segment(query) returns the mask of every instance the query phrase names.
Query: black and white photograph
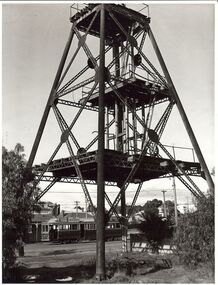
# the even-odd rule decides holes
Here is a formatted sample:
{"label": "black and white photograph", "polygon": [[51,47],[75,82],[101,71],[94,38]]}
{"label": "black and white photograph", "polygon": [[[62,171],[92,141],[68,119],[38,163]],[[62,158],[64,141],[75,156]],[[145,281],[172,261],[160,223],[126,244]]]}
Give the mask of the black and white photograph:
{"label": "black and white photograph", "polygon": [[2,25],[2,251],[2,283],[110,283],[115,284],[142,283],[207,284],[215,283],[215,155],[215,17],[217,8],[216,1],[86,1],[1,1]]}

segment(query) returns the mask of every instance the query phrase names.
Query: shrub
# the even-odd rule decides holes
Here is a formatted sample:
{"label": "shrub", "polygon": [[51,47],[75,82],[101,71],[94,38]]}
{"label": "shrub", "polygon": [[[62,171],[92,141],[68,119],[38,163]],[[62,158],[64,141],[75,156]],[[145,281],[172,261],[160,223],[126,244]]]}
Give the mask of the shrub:
{"label": "shrub", "polygon": [[171,238],[172,236],[172,228],[166,220],[164,220],[158,216],[154,215],[151,215],[146,218],[146,220],[142,222],[139,226],[140,228],[144,233],[149,244],[154,252],[158,252],[159,247],[163,242],[166,238]]}
{"label": "shrub", "polygon": [[214,197],[210,196],[197,203],[197,210],[192,213],[187,213],[181,216],[178,222],[178,226],[175,232],[174,237],[174,242],[176,246],[176,250],[180,258],[180,261],[189,266],[194,266],[202,262],[209,262],[214,267]]}

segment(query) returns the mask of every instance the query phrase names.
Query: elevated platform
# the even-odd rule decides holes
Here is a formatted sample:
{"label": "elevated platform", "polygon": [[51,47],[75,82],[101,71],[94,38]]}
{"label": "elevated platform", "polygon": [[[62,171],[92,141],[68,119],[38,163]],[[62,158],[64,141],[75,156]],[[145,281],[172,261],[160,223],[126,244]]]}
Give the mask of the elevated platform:
{"label": "elevated platform", "polygon": [[[105,149],[105,180],[110,182],[114,182],[121,183],[126,179],[135,162],[139,159],[139,155],[132,156],[115,151]],[[139,183],[143,181],[147,181],[153,179],[172,173],[175,175],[179,175],[178,171],[172,161],[168,159],[148,156],[144,156],[143,160],[139,168],[130,183]],[[77,160],[79,163],[80,169],[85,180],[97,180],[97,160],[98,158],[97,151],[92,151],[82,155],[77,156]],[[54,160],[50,165],[47,171],[52,173],[54,177],[77,177],[77,175],[71,159],[70,157],[56,160]],[[200,164],[198,163],[182,161],[178,161],[183,169],[185,171],[191,175],[200,176]],[[35,171],[42,171],[43,165],[41,166],[35,166]]]}
{"label": "elevated platform", "polygon": [[[143,80],[133,77],[134,78],[124,79],[116,84],[116,89],[122,97],[123,99],[128,98],[128,103],[132,104],[130,100],[135,99],[136,107],[144,105],[148,105],[154,98],[156,103],[157,103],[170,98],[169,89],[162,89],[160,85],[150,83],[147,81]],[[117,97],[111,87],[105,88],[105,106],[109,107],[113,107],[115,100]],[[98,102],[99,92],[93,93],[90,98],[88,102],[93,106],[98,106]],[[85,97],[79,101],[81,104]]]}
{"label": "elevated platform", "polygon": [[[139,33],[142,29],[144,30],[148,26],[150,22],[150,18],[137,12],[122,5],[116,4],[105,4],[105,26],[107,27],[105,31],[105,37],[108,44],[109,44],[115,41],[118,42],[126,41],[126,37],[111,17],[110,12],[117,18],[122,25],[126,32],[129,28],[130,27],[137,22],[137,23],[141,24],[135,27],[135,33]],[[100,8],[100,4],[88,4],[86,7],[78,12],[70,18],[70,21],[75,24],[80,31],[85,32],[87,31],[88,27],[94,16],[96,11]],[[95,19],[90,30],[89,29],[89,34],[100,38],[100,12]]]}

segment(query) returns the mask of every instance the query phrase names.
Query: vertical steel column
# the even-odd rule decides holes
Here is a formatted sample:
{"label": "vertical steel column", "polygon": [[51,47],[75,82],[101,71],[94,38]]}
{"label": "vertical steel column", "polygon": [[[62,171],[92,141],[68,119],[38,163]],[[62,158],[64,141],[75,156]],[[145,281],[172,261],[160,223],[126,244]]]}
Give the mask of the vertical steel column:
{"label": "vertical steel column", "polygon": [[118,122],[118,105],[116,100],[115,103],[114,107],[115,121],[115,150],[117,150],[118,152],[119,148],[119,144],[118,137],[119,133]]}
{"label": "vertical steel column", "polygon": [[44,129],[49,113],[57,87],[63,70],[68,53],[71,45],[74,33],[73,29],[71,28],[70,34],[63,53],[58,69],[56,75],[47,103],[40,123],[36,137],[31,151],[29,159],[27,163],[27,168],[31,168],[41,139]]}
{"label": "vertical steel column", "polygon": [[101,5],[100,18],[100,64],[98,72],[99,80],[99,104],[98,127],[98,155],[97,178],[97,205],[96,228],[96,279],[100,281],[105,279],[105,203],[104,194],[105,190],[104,169],[104,146],[105,140],[104,133],[105,121],[104,106],[105,84],[105,53],[104,55],[105,47],[105,9],[104,4],[99,4]]}
{"label": "vertical steel column", "polygon": [[125,56],[124,49],[125,49],[123,45],[121,45],[121,54],[122,52],[121,61],[121,75],[122,77],[125,73]]}
{"label": "vertical steel column", "polygon": [[142,117],[142,121],[144,122],[144,126],[141,128],[143,128],[143,133],[142,131],[143,135],[141,143],[141,149],[143,149],[144,142],[145,138],[146,127],[145,126],[146,126],[145,111],[145,107],[143,104],[141,109]]}
{"label": "vertical steel column", "polygon": [[130,50],[131,54],[131,63],[130,70],[129,70],[131,74],[131,78],[134,78],[135,76],[135,72],[134,57],[134,48],[135,47],[131,46],[131,52]]}
{"label": "vertical steel column", "polygon": [[[123,119],[123,108],[122,103],[117,100],[115,102],[115,118],[116,136],[116,150],[119,151],[123,151],[123,134],[122,136],[123,129],[122,125]],[[118,79],[120,76],[120,67],[119,52],[119,48],[118,44],[114,44],[113,47],[113,56],[115,60],[115,75]]]}
{"label": "vertical steel column", "polygon": [[[119,151],[123,152],[124,151],[123,136],[123,116],[124,118],[123,106],[121,102],[117,100],[115,102],[115,113],[116,143],[116,150]],[[115,60],[115,75],[118,79],[120,76],[120,70],[119,49],[119,45],[114,43],[113,48],[113,56]],[[125,192],[123,189],[121,192],[121,213],[122,217],[126,218],[126,201]],[[126,251],[126,229],[125,225],[122,225],[122,235],[124,251]],[[123,183],[122,182],[120,186],[118,182],[118,187],[121,188]]]}
{"label": "vertical steel column", "polygon": [[128,101],[126,97],[125,99],[125,103],[126,103],[124,107],[125,108],[124,115],[124,122],[125,128],[124,126],[125,132],[125,146],[124,151],[127,153],[129,153],[129,126],[128,111],[128,107],[127,105]]}
{"label": "vertical steel column", "polygon": [[109,149],[110,144],[109,141],[110,143],[109,135],[110,137],[109,128],[109,107],[106,107],[106,148]]}
{"label": "vertical steel column", "polygon": [[134,98],[132,103],[133,107],[132,113],[132,117],[133,133],[133,142],[134,150],[134,154],[137,154],[137,128],[136,113],[136,105],[135,98]]}
{"label": "vertical steel column", "polygon": [[187,132],[192,143],[192,144],[197,156],[205,175],[208,185],[211,191],[214,192],[214,183],[212,179],[201,151],[190,124],[184,109],[178,95],[165,63],[161,53],[151,30],[150,28],[148,32],[154,49],[159,61],[165,76],[172,92],[175,100],[182,119],[185,126]]}

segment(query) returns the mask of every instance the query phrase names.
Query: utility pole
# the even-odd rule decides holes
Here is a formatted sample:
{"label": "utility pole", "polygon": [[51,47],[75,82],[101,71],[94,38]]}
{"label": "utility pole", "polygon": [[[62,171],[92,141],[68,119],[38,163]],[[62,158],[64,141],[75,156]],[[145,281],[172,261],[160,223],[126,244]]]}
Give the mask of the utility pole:
{"label": "utility pole", "polygon": [[[175,218],[175,225],[177,228],[178,224],[178,220],[177,205],[177,196],[176,189],[175,176],[173,176],[173,183],[172,187],[173,185],[174,197],[174,202]],[[173,145],[173,155],[174,159],[176,158],[175,155],[175,149]]]}
{"label": "utility pole", "polygon": [[78,218],[78,207],[80,202],[79,201],[75,201],[74,204],[75,204],[76,212],[76,218]]}
{"label": "utility pole", "polygon": [[85,206],[86,216],[86,220],[87,218],[87,209],[88,201],[86,195],[85,197]]}
{"label": "utility pole", "polygon": [[176,188],[175,177],[173,177],[173,184],[174,198],[174,203],[175,217],[175,225],[177,228],[178,224],[178,220],[177,205],[177,199]]}
{"label": "utility pole", "polygon": [[164,211],[164,215],[166,219],[167,217],[166,209],[165,198],[165,192],[168,192],[166,190],[162,190],[163,194],[163,201]]}

